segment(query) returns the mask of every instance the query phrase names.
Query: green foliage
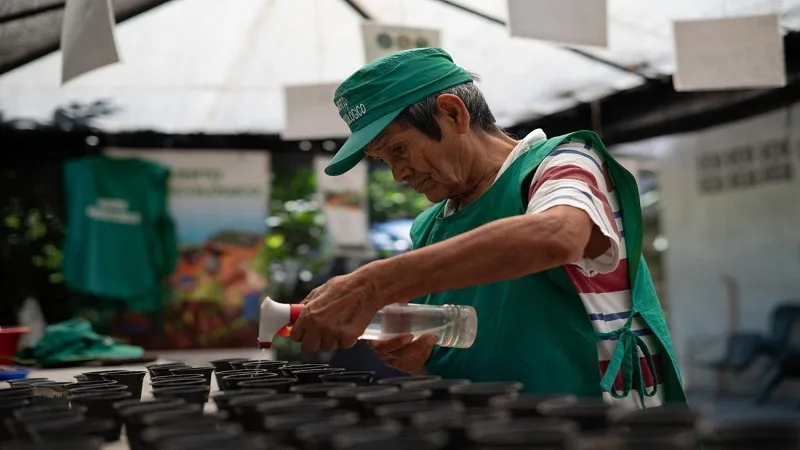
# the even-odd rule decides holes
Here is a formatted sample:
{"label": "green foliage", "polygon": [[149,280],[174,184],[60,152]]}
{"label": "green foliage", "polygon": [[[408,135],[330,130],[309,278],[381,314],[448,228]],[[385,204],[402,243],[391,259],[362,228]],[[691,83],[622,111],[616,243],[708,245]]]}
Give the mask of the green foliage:
{"label": "green foliage", "polygon": [[369,191],[370,207],[369,216],[371,224],[406,218],[413,218],[432,204],[422,195],[417,193],[411,188],[395,181],[390,170],[386,169],[370,170],[369,181]]}

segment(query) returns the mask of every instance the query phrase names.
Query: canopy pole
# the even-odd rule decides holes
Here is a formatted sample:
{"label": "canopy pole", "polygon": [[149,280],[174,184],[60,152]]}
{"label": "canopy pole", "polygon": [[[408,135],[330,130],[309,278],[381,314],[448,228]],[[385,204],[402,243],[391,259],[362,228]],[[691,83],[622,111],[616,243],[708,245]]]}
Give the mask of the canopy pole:
{"label": "canopy pole", "polygon": [[365,20],[374,20],[371,16],[362,6],[357,3],[357,0],[343,0],[346,4]]}
{"label": "canopy pole", "polygon": [[[584,51],[567,46],[559,45],[562,49],[581,56],[585,58],[624,72],[635,75],[647,81],[656,81],[656,79],[648,76],[636,70],[608,60]],[[506,26],[506,22],[500,19],[488,15],[450,0],[436,0],[442,3],[499,25]]]}

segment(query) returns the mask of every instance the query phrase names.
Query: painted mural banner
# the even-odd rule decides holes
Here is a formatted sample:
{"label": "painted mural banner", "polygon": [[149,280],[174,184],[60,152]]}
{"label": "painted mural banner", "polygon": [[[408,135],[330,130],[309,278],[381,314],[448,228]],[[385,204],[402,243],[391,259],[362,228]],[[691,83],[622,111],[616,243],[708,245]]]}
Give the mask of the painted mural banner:
{"label": "painted mural banner", "polygon": [[114,149],[106,153],[110,156],[135,157],[154,161],[171,168],[169,207],[175,223],[180,250],[176,269],[168,281],[162,311],[158,314],[145,314],[129,311],[120,311],[111,330],[112,335],[149,349],[212,348],[252,346],[257,333],[259,306],[267,287],[267,262],[262,258],[268,210],[270,161],[267,151],[179,151]]}

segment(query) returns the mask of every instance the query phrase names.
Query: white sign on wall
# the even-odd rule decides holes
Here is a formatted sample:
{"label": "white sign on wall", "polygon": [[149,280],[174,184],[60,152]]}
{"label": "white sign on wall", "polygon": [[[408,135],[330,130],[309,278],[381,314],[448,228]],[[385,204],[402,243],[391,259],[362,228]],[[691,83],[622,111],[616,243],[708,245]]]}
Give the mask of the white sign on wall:
{"label": "white sign on wall", "polygon": [[607,14],[607,0],[508,0],[508,26],[511,36],[522,37],[566,44],[607,47],[608,43]]}
{"label": "white sign on wall", "polygon": [[398,51],[417,48],[440,47],[440,30],[397,26],[390,26],[372,22],[363,22],[362,30],[365,52],[365,60],[369,62]]}
{"label": "white sign on wall", "polygon": [[284,128],[280,137],[285,140],[322,139],[347,138],[350,134],[348,126],[340,116],[333,101],[335,91],[340,83],[284,86],[284,107],[285,115]]}
{"label": "white sign on wall", "polygon": [[364,257],[371,256],[372,252],[368,238],[368,221],[367,198],[368,166],[367,162],[361,162],[345,174],[334,177],[325,174],[324,169],[330,163],[331,157],[325,156],[315,156],[314,163],[318,193],[321,198],[326,223],[326,227],[330,241],[333,254],[339,256]]}
{"label": "white sign on wall", "polygon": [[62,67],[62,85],[75,78],[87,72],[119,61],[114,36],[114,28],[115,22],[111,0],[67,0],[65,7],[61,35]]}
{"label": "white sign on wall", "polygon": [[680,21],[674,22],[674,31],[676,58],[676,72],[673,78],[674,86],[677,91],[715,90],[747,88],[758,88],[781,87],[786,86],[786,75],[783,44],[778,15],[766,15],[706,20]]}
{"label": "white sign on wall", "polygon": [[145,159],[162,164],[170,169],[170,210],[176,222],[179,241],[184,245],[196,245],[220,232],[242,232],[263,235],[266,230],[265,220],[268,214],[270,159],[269,153],[264,151],[224,151],[140,149],[109,149],[105,154],[111,157],[132,157]]}

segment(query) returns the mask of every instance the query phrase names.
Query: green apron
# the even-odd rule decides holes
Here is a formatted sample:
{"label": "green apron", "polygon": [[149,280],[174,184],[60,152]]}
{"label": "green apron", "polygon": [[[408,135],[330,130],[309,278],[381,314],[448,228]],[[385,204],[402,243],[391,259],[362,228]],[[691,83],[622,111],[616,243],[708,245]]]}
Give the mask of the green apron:
{"label": "green apron", "polygon": [[[566,393],[587,398],[600,398],[605,391],[618,398],[628,396],[635,382],[641,397],[656,395],[656,388],[645,390],[638,349],[642,351],[655,377],[656,373],[650,353],[641,338],[631,331],[631,319],[621,328],[610,333],[597,334],[578,294],[562,267],[516,279],[452,291],[431,294],[414,302],[434,305],[461,304],[474,306],[478,314],[478,333],[473,346],[469,349],[435,348],[426,366],[427,372],[449,378],[468,378],[474,381],[493,381],[512,380],[524,382],[526,393]],[[659,351],[663,362],[663,380],[657,379],[655,385],[664,384],[664,403],[686,403],[682,381],[665,319],[645,262],[641,256],[642,228],[639,192],[634,177],[610,156],[597,135],[588,131],[580,131],[536,143],[513,163],[482,196],[461,210],[447,216],[443,215],[445,201],[433,206],[418,216],[411,231],[414,248],[420,248],[477,228],[492,221],[526,213],[530,177],[545,157],[561,144],[573,140],[588,141],[604,158],[619,198],[629,260],[629,273],[633,303],[631,318],[638,312],[660,345]],[[597,341],[610,338],[618,341],[605,376],[600,376]],[[612,386],[619,371],[623,373],[623,392],[619,395]]]}

